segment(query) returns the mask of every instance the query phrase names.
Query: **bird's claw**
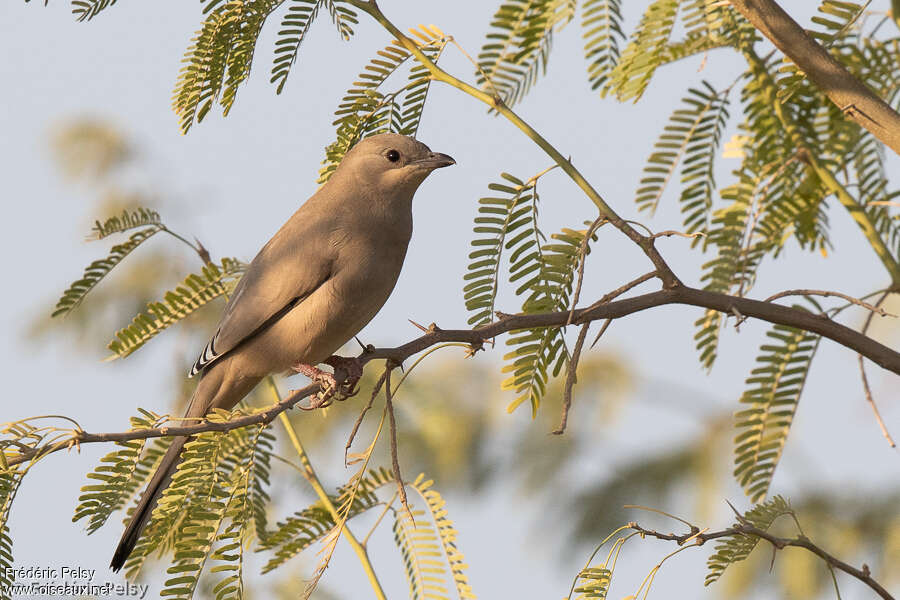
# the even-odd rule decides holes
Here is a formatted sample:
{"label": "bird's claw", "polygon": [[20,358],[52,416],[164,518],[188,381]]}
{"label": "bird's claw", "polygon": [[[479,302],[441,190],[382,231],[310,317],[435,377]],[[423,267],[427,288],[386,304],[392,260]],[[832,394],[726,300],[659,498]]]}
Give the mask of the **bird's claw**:
{"label": "bird's claw", "polygon": [[327,372],[309,364],[299,363],[293,366],[293,370],[308,377],[320,385],[321,389],[316,398],[311,404],[309,408],[319,408],[327,406],[332,397],[336,397],[341,400],[348,398],[358,393],[357,385],[362,375],[362,364],[358,359],[332,356],[323,361],[334,369],[334,374]]}
{"label": "bird's claw", "polygon": [[363,369],[361,361],[357,358],[351,358],[334,355],[323,361],[334,369],[334,379],[339,379],[341,383],[337,384],[337,390],[343,399],[351,397],[358,393],[357,385],[363,374]]}
{"label": "bird's claw", "polygon": [[315,366],[303,363],[299,363],[292,366],[292,369],[296,372],[304,375],[320,386],[320,390],[310,402],[309,409],[323,408],[329,404],[330,399],[340,387],[334,375]]}

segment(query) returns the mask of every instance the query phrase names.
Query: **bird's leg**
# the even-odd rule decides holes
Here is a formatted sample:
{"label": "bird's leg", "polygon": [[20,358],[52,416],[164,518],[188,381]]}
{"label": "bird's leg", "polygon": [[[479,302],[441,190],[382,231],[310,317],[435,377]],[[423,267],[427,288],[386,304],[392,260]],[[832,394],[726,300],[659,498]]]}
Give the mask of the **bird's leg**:
{"label": "bird's leg", "polygon": [[334,369],[335,378],[341,380],[340,389],[341,393],[346,397],[354,396],[358,391],[356,387],[363,374],[362,364],[358,358],[350,358],[333,355],[323,362]]}
{"label": "bird's leg", "polygon": [[302,363],[297,363],[291,367],[296,372],[301,374],[320,384],[321,388],[317,401],[312,404],[310,408],[318,408],[324,406],[327,398],[334,394],[340,387],[334,375],[313,365]]}

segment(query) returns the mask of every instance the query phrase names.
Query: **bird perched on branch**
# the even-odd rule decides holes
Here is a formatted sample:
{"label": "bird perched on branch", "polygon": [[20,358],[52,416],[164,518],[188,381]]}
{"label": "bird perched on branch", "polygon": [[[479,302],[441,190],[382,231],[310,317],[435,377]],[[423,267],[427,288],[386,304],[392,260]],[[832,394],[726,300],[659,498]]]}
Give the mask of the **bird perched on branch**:
{"label": "bird perched on branch", "polygon": [[[449,155],[431,152],[427,146],[409,137],[385,132],[360,141],[346,155],[328,182],[303,204],[259,252],[235,288],[213,337],[189,373],[201,377],[184,417],[201,418],[214,408],[230,410],[266,376],[291,369],[319,378],[324,373],[315,366],[327,360],[368,323],[386,302],[398,278],[412,233],[412,196],[431,171],[456,163]],[[119,571],[131,553],[160,496],[169,483],[188,437],[175,437],[133,513],[111,561],[111,569]]]}

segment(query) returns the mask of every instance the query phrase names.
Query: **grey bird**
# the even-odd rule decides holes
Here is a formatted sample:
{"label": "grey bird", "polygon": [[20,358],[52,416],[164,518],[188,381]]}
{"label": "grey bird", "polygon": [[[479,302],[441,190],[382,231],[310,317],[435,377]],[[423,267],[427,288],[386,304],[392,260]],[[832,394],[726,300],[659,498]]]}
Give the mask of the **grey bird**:
{"label": "grey bird", "polygon": [[[431,171],[456,163],[449,155],[431,152],[427,146],[410,137],[385,132],[360,141],[346,155],[328,182],[303,204],[258,253],[235,288],[213,336],[189,374],[201,376],[184,417],[201,418],[214,408],[230,410],[267,375],[292,369],[311,372],[360,331],[384,305],[397,282],[412,233],[412,196]],[[112,559],[110,567],[118,572],[130,555],[179,462],[187,436],[174,438],[134,511]]]}

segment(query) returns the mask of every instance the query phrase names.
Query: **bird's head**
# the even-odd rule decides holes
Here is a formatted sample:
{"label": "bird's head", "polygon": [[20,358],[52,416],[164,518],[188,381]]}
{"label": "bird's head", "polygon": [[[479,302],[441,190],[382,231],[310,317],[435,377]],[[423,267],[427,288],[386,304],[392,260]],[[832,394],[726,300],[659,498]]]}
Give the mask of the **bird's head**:
{"label": "bird's head", "polygon": [[333,178],[353,177],[357,182],[377,191],[391,193],[407,193],[411,195],[433,170],[455,164],[455,160],[446,154],[433,152],[424,144],[411,137],[392,133],[383,133],[366,138],[357,143],[344,157]]}

